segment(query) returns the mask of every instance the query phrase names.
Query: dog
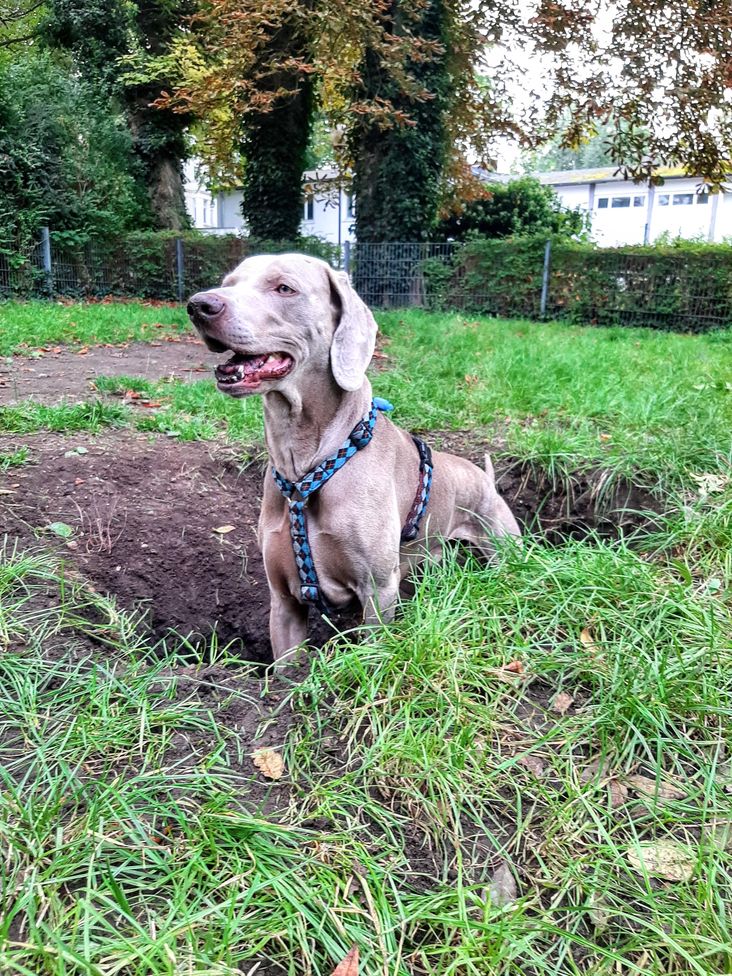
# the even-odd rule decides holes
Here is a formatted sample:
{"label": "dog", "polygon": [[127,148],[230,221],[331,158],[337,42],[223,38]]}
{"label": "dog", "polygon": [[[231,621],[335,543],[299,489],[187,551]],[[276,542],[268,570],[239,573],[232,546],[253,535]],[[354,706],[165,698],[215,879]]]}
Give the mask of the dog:
{"label": "dog", "polygon": [[306,642],[309,605],[327,613],[359,601],[366,625],[393,619],[401,582],[423,557],[441,550],[442,540],[463,540],[491,558],[496,538],[521,534],[510,509],[497,492],[489,457],[484,471],[465,459],[430,449],[391,422],[381,410],[389,405],[374,400],[366,371],[374,351],[377,328],[373,315],[351,286],[347,275],[312,257],[296,254],[250,256],[224,278],[222,285],[191,296],[186,311],[209,350],[234,355],[214,370],[219,391],[234,398],[263,395],[265,436],[270,465],[265,482],[258,533],[271,596],[270,635],[275,662],[283,659]]}

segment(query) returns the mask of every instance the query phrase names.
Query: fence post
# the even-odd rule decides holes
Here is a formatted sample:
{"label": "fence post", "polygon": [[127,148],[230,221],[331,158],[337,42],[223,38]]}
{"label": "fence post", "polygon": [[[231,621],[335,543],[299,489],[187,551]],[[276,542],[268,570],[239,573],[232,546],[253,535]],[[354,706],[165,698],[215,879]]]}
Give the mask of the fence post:
{"label": "fence post", "polygon": [[178,301],[182,303],[185,296],[184,256],[183,239],[179,237],[175,239],[176,261],[177,291]]}
{"label": "fence post", "polygon": [[544,319],[546,315],[550,273],[551,259],[551,239],[546,241],[544,255],[542,285],[540,304],[540,318]]}
{"label": "fence post", "polygon": [[350,274],[351,252],[351,242],[348,240],[346,240],[343,245],[343,270],[347,273],[345,274]]}
{"label": "fence post", "polygon": [[45,290],[49,297],[53,297],[53,273],[51,249],[50,236],[50,231],[48,226],[41,226],[41,254],[44,273]]}

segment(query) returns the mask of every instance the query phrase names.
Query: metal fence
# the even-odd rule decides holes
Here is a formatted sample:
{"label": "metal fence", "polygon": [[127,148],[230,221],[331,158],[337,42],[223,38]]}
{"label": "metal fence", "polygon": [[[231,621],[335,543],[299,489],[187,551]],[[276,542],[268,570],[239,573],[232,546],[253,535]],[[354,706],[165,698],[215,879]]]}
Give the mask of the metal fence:
{"label": "metal fence", "polygon": [[539,240],[484,240],[465,243],[401,243],[332,245],[312,238],[292,243],[258,242],[234,236],[173,235],[168,233],[130,235],[120,240],[73,245],[46,229],[23,251],[0,250],[0,297],[135,297],[180,301],[193,292],[214,285],[241,260],[254,253],[299,250],[328,260],[333,267],[346,269],[362,299],[375,308],[417,307],[529,319],[561,318],[592,325],[639,325],[696,332],[732,325],[732,246],[646,247],[605,249]]}

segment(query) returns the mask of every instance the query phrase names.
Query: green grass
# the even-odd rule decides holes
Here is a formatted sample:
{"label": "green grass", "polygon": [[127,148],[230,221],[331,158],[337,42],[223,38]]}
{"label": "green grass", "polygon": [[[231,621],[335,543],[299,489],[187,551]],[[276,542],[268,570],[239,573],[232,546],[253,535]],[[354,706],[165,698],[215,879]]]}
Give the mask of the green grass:
{"label": "green grass", "polygon": [[115,403],[107,403],[97,400],[85,403],[48,406],[34,402],[28,402],[0,409],[0,433],[26,434],[46,429],[51,431],[67,433],[81,431],[96,433],[106,428],[117,428],[126,426],[129,420],[129,409]]}
{"label": "green grass", "polygon": [[107,343],[121,343],[132,340],[151,340],[167,334],[176,334],[190,331],[190,324],[183,307],[166,305],[135,303],[64,304],[38,301],[22,302],[0,302],[0,355],[32,352],[40,347],[67,344],[81,345]]}
{"label": "green grass", "polygon": [[388,340],[389,368],[374,379],[379,392],[397,404],[396,422],[424,429],[488,427],[504,433],[508,452],[556,475],[596,467],[667,489],[688,481],[690,473],[725,470],[732,462],[732,331],[693,336],[642,329],[596,328],[467,318],[460,316],[411,311],[380,314],[379,323]]}
{"label": "green grass", "polygon": [[[234,976],[266,958],[293,975],[329,973],[354,942],[362,949],[362,976],[704,976],[731,971],[732,821],[732,488],[729,482],[732,344],[729,333],[697,336],[464,319],[415,313],[382,315],[390,368],[373,376],[376,392],[395,401],[397,423],[429,430],[472,427],[506,436],[507,451],[560,478],[597,466],[670,491],[653,533],[609,542],[594,537],[550,546],[538,538],[504,549],[495,568],[449,558],[428,568],[396,623],[311,654],[288,698],[298,722],[281,747],[286,763],[287,801],[264,809],[246,807],[251,745],[235,717],[257,705],[261,686],[248,669],[215,643],[197,659],[215,658],[230,674],[218,702],[181,682],[194,654],[186,642],[151,649],[131,617],[43,555],[4,550],[0,560],[0,971],[21,976],[143,976],[189,972]],[[91,429],[125,425],[191,438],[261,439],[260,401],[237,402],[218,394],[210,380],[188,384],[120,377],[96,381],[105,401],[51,408],[26,404],[0,412],[3,431]],[[647,855],[667,843],[680,859],[683,880],[655,876]],[[504,906],[488,894],[500,863],[517,884]],[[129,389],[164,405],[151,412],[110,399]],[[706,494],[692,476],[719,475]],[[559,693],[573,701],[562,715],[554,706]]]}
{"label": "green grass", "polygon": [[263,440],[263,430],[261,398],[235,400],[220,393],[211,379],[186,383],[177,379],[154,382],[134,377],[116,376],[96,378],[95,384],[98,391],[105,394],[120,395],[128,391],[138,392],[163,406],[146,416],[135,413],[134,423],[137,429],[172,434],[183,440],[210,439],[223,434],[233,440],[254,444]]}
{"label": "green grass", "polygon": [[[328,973],[354,942],[361,946],[363,975],[562,976],[566,974],[701,974],[729,972],[732,940],[726,908],[732,895],[732,852],[729,846],[732,628],[729,566],[703,560],[691,581],[677,566],[680,548],[693,555],[732,533],[731,494],[690,504],[683,523],[629,545],[590,539],[549,548],[538,542],[504,550],[497,568],[448,561],[429,568],[397,624],[312,656],[311,669],[290,696],[301,722],[284,746],[286,767],[295,784],[290,803],[274,815],[244,808],[248,762],[226,710],[251,703],[258,687],[245,670],[227,685],[220,709],[179,686],[180,669],[191,664],[172,648],[154,653],[138,635],[135,619],[58,570],[47,556],[6,551],[0,565],[0,769],[0,833],[4,845],[0,967],[6,973],[158,974],[247,972],[257,958],[276,960],[290,973]],[[632,853],[666,840],[676,844],[690,873],[687,881],[655,879],[631,864]],[[492,869],[503,860],[517,882],[516,898],[503,907],[486,895]],[[551,709],[557,692],[569,693],[575,703],[562,717]],[[647,797],[631,784],[638,773],[659,787]],[[192,744],[188,756],[169,751],[181,735]],[[711,572],[723,575],[723,587],[709,587]],[[504,666],[517,660],[525,671],[518,677]]]}
{"label": "green grass", "polygon": [[[473,428],[505,438],[505,454],[522,460],[555,481],[569,481],[580,472],[602,469],[607,488],[614,479],[625,478],[661,492],[693,484],[693,474],[730,471],[732,456],[732,331],[690,336],[643,329],[599,328],[480,319],[411,310],[378,315],[389,353],[386,369],[372,375],[375,391],[396,403],[395,421],[404,426],[429,430]],[[224,435],[235,440],[262,440],[261,406],[258,401],[237,404],[218,394],[211,381],[151,383],[128,376],[97,380],[98,390],[111,394],[135,388],[164,403],[164,409],[131,420],[139,429],[166,432],[185,439],[208,439]],[[126,305],[97,306],[73,308],[74,321],[85,322],[84,341],[92,341],[86,326],[109,338],[122,338],[143,313],[167,313],[172,327],[186,328],[182,311]],[[0,317],[18,315],[15,330],[5,335],[5,343],[28,342],[36,315],[55,317],[72,315],[68,308],[37,304],[0,306]]]}
{"label": "green grass", "polygon": [[4,472],[11,468],[21,466],[28,462],[30,452],[28,448],[24,446],[16,450],[4,452],[0,452],[0,472]]}

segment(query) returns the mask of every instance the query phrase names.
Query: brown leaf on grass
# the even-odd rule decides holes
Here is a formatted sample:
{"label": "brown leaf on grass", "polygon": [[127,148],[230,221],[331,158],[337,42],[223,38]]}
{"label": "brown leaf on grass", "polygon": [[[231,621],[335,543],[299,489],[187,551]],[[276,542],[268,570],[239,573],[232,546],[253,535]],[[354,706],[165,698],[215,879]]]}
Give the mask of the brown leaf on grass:
{"label": "brown leaf on grass", "polygon": [[693,850],[686,845],[670,840],[660,840],[640,843],[626,851],[626,856],[630,864],[635,870],[656,877],[671,881],[681,882],[690,880],[693,875],[696,860]]}
{"label": "brown leaf on grass", "polygon": [[595,654],[599,650],[595,642],[589,627],[584,627],[580,633],[580,641],[590,654]]}
{"label": "brown leaf on grass", "polygon": [[282,776],[284,772],[284,762],[281,755],[271,748],[261,748],[254,751],[251,756],[254,764],[262,773],[266,777],[270,779],[279,780]]}
{"label": "brown leaf on grass", "polygon": [[524,674],[525,668],[522,662],[518,660],[515,660],[503,666],[503,670],[507,672],[518,674]]}
{"label": "brown leaf on grass", "polygon": [[658,783],[654,779],[641,775],[637,774],[626,777],[625,782],[628,786],[643,797],[652,798],[657,798],[661,800],[676,800],[683,799],[686,795],[685,791],[671,784],[664,782]]}
{"label": "brown leaf on grass", "polygon": [[88,354],[89,350],[89,346],[82,346],[81,348],[77,350],[77,355],[83,355],[81,356]]}
{"label": "brown leaf on grass", "polygon": [[608,786],[611,808],[616,808],[624,805],[628,798],[629,792],[627,787],[617,779],[614,778],[608,781]]}
{"label": "brown leaf on grass", "polygon": [[479,377],[473,374],[466,374],[464,377],[464,381],[468,386],[472,386],[476,385],[479,381]]}
{"label": "brown leaf on grass", "polygon": [[537,778],[541,778],[544,774],[544,761],[538,756],[530,753],[526,753],[517,757],[517,761],[532,773]]}
{"label": "brown leaf on grass", "polygon": [[330,976],[358,976],[359,972],[359,953],[358,946],[354,945],[345,957],[340,961]]}
{"label": "brown leaf on grass", "polygon": [[491,879],[490,884],[487,890],[487,895],[490,900],[491,904],[497,907],[502,907],[516,901],[518,894],[516,882],[512,872],[507,862],[503,860],[493,873]]}
{"label": "brown leaf on grass", "polygon": [[590,895],[588,913],[589,917],[596,929],[602,931],[607,928],[609,922],[610,914],[605,899],[595,891]]}
{"label": "brown leaf on grass", "polygon": [[552,709],[560,715],[564,715],[569,708],[574,703],[574,699],[570,695],[565,692],[559,692],[553,699],[551,705]]}

